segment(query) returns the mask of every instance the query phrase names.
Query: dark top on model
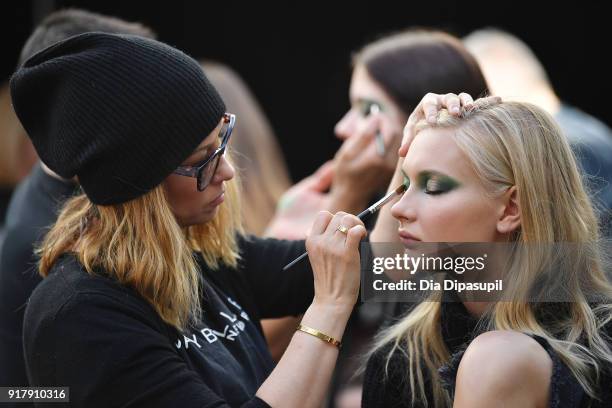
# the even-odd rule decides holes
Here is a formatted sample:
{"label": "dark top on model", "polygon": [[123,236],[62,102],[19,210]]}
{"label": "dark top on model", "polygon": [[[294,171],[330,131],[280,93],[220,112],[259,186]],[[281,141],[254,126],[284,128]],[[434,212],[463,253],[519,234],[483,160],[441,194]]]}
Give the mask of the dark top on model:
{"label": "dark top on model", "polygon": [[[406,408],[416,408],[422,405],[410,405],[411,394],[408,382],[408,366],[406,356],[400,351],[395,350],[389,362],[387,376],[384,371],[388,354],[393,346],[389,344],[376,351],[368,361],[364,377],[362,407],[367,408],[385,407]],[[559,357],[546,340],[537,336],[531,336],[548,352],[553,364],[549,400],[549,408],[581,408],[589,406],[596,408],[612,407],[612,367],[606,365],[602,374],[599,391],[602,401],[593,401],[584,391],[565,363]],[[443,386],[453,395],[458,367],[462,357],[469,343],[480,333],[477,326],[478,321],[470,315],[462,303],[458,302],[442,302],[441,326],[443,339],[451,355],[450,361],[439,369]],[[427,399],[430,407],[434,405],[430,379],[426,375],[425,380]],[[607,325],[607,334],[612,335],[612,325]]]}

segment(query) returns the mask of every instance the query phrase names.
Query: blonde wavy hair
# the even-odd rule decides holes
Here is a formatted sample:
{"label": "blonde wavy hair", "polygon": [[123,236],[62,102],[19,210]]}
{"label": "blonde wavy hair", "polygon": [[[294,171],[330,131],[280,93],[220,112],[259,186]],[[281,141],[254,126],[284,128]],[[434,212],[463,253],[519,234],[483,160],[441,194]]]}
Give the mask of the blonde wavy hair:
{"label": "blonde wavy hair", "polygon": [[182,331],[201,318],[200,292],[201,286],[200,270],[193,251],[201,253],[208,267],[215,269],[222,264],[235,268],[239,259],[237,244],[238,235],[243,233],[240,213],[239,180],[235,177],[226,182],[225,199],[214,219],[206,223],[187,227],[180,227],[171,210],[162,184],[140,197],[124,203],[109,206],[95,205],[83,194],[71,198],[64,205],[55,224],[46,235],[37,251],[41,257],[39,267],[40,273],[43,277],[47,276],[57,259],[64,253],[73,253],[88,273],[94,275],[100,270],[123,285],[131,287],[152,305],[164,321]]}
{"label": "blonde wavy hair", "polygon": [[[602,329],[612,318],[612,287],[605,273],[597,218],[580,176],[576,161],[568,143],[556,123],[546,112],[534,105],[517,102],[492,103],[479,99],[472,110],[462,110],[460,117],[452,116],[446,111],[441,112],[435,125],[417,124],[417,132],[427,128],[450,128],[454,130],[454,139],[467,158],[486,189],[493,196],[516,185],[522,225],[513,237],[516,244],[530,243],[514,255],[507,279],[532,290],[545,268],[549,256],[542,257],[543,248],[536,245],[531,251],[531,243],[578,242],[580,250],[572,252],[571,267],[556,273],[555,279],[564,283],[565,294],[570,298],[563,313],[552,316],[553,321],[543,322],[541,311],[547,304],[528,301],[499,301],[494,304],[480,321],[483,330],[511,330],[541,336],[547,340],[590,396],[595,398],[602,363],[612,363],[612,352]],[[435,407],[452,406],[451,395],[441,386],[438,368],[449,361],[450,355],[441,335],[441,296],[434,295],[421,303],[395,324],[379,334],[369,355],[390,345],[385,371],[394,352],[403,353],[408,363],[407,383],[411,391],[411,402],[428,406],[425,387],[426,374],[430,378]],[[589,299],[599,298],[598,306],[590,306]]]}

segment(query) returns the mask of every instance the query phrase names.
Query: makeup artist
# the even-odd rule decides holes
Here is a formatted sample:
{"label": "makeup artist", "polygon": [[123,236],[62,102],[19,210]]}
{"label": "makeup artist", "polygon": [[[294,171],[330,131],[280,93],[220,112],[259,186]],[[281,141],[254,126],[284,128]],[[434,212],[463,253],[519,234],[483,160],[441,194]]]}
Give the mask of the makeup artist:
{"label": "makeup artist", "polygon": [[[362,222],[351,214],[320,212],[305,243],[247,237],[242,234],[237,180],[227,152],[236,116],[225,112],[224,103],[195,60],[163,43],[138,37],[87,32],[54,45],[28,59],[10,80],[14,108],[44,164],[64,178],[77,177],[84,192],[68,200],[40,246],[40,272],[45,278],[30,297],[24,320],[24,352],[30,386],[70,386],[70,406],[96,407],[321,406],[331,378],[346,323],[357,297],[359,284],[359,241],[366,234]],[[259,318],[300,314],[304,316],[282,359],[275,368],[260,328]],[[310,260],[282,273],[281,267],[308,248]]]}

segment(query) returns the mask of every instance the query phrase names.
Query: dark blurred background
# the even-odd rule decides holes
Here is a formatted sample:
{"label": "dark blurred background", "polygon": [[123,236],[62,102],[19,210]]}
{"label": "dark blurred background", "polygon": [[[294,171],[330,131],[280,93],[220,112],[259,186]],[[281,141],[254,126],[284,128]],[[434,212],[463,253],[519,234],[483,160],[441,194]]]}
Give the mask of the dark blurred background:
{"label": "dark blurred background", "polygon": [[157,31],[159,39],[175,46],[195,57],[218,60],[233,67],[249,84],[269,117],[280,140],[293,178],[297,180],[311,173],[326,158],[331,158],[340,144],[333,135],[333,126],[348,108],[348,86],[350,78],[350,55],[364,43],[382,34],[414,26],[427,26],[443,29],[460,36],[486,26],[495,26],[514,33],[530,45],[547,69],[552,82],[562,99],[596,116],[612,127],[608,103],[612,99],[609,76],[611,72],[609,14],[604,10],[604,2],[541,2],[532,1],[448,2],[382,2],[320,3],[286,2],[281,6],[268,5],[261,2],[239,4],[234,2],[186,1],[158,2],[89,0],[85,1],[24,0],[6,3],[2,15],[6,34],[3,39],[2,78],[7,80],[15,67],[20,49],[36,23],[51,11],[66,7],[77,7],[144,23]]}

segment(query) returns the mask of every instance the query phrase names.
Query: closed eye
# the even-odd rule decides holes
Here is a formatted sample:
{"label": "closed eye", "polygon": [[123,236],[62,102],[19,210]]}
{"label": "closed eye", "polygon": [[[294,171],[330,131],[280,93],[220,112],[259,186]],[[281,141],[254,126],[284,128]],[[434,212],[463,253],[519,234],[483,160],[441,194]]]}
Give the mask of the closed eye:
{"label": "closed eye", "polygon": [[444,192],[441,188],[439,179],[435,178],[436,177],[432,177],[427,180],[425,189],[425,193],[432,195],[435,195],[440,194]]}
{"label": "closed eye", "polygon": [[420,177],[420,184],[424,190],[425,193],[431,195],[437,195],[449,192],[459,186],[459,183],[450,177],[435,173],[431,172],[423,172]]}

